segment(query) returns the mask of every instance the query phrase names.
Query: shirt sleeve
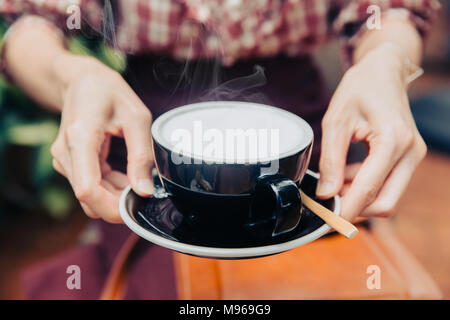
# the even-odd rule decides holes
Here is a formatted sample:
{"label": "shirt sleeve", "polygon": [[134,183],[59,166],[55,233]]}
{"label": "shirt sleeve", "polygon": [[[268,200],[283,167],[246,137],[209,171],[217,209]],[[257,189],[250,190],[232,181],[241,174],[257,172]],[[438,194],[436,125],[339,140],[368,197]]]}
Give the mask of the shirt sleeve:
{"label": "shirt sleeve", "polygon": [[44,18],[53,24],[65,33],[75,33],[84,28],[90,28],[96,31],[100,31],[102,26],[103,8],[99,0],[0,0],[0,14],[7,23],[12,23],[24,16],[32,15]]}
{"label": "shirt sleeve", "polygon": [[350,1],[341,0],[340,5],[341,9],[332,25],[333,33],[342,39],[344,43],[343,49],[344,51],[344,62],[347,66],[351,66],[353,51],[359,40],[366,30],[376,27],[377,18],[373,16],[380,12],[380,21],[382,26],[382,19],[393,17],[407,19],[413,23],[422,37],[426,34],[441,5],[438,0],[348,0]]}

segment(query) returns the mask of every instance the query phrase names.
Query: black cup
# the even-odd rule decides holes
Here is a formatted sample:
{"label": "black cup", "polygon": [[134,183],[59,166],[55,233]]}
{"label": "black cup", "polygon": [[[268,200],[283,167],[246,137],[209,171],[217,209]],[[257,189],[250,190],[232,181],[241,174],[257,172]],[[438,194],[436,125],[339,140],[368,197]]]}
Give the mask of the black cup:
{"label": "black cup", "polygon": [[[301,200],[298,187],[308,167],[313,141],[312,129],[303,119],[289,112],[269,106],[244,102],[227,102],[217,101],[188,105],[171,110],[154,121],[152,128],[153,143],[156,166],[161,182],[177,208],[193,226],[201,229],[228,231],[247,229],[256,237],[271,235],[276,236],[293,230],[299,223],[301,216]],[[219,108],[239,108],[234,111],[245,110],[247,115],[254,111],[259,113],[264,112],[269,116],[277,116],[299,126],[304,133],[297,147],[268,160],[245,163],[214,163],[197,158],[193,155],[182,155],[190,161],[179,163],[173,159],[174,150],[161,135],[165,125],[171,121],[178,121],[188,113],[194,111],[201,116],[202,109]],[[276,167],[276,171],[267,173],[269,167]]]}

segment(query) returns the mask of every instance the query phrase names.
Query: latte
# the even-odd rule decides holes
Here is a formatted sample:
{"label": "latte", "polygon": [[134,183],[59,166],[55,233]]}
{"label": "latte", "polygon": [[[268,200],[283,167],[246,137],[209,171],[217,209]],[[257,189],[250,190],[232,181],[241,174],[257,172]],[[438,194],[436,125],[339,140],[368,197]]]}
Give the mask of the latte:
{"label": "latte", "polygon": [[152,128],[152,135],[156,141],[174,153],[182,156],[181,162],[192,159],[200,161],[219,163],[243,163],[266,162],[289,156],[305,148],[312,142],[313,134],[311,127],[301,118],[289,112],[273,107],[256,103],[228,102],[222,101],[218,102],[205,102],[177,108],[164,114],[155,121]]}

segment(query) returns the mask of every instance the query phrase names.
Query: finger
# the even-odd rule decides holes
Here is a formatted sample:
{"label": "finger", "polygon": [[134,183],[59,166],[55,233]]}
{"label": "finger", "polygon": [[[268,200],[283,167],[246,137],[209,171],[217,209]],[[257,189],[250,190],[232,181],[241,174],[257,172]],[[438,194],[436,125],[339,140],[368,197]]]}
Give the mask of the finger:
{"label": "finger", "polygon": [[402,195],[407,187],[416,167],[417,162],[411,152],[403,158],[398,163],[387,178],[375,201],[367,207],[360,216],[369,217],[375,216],[380,217],[389,217],[393,215],[397,204]]}
{"label": "finger", "polygon": [[[120,197],[120,195],[122,191],[116,188],[116,187],[106,180],[102,180],[101,185],[112,194],[116,197]],[[101,217],[100,216],[86,204],[82,202],[80,202],[81,205],[85,213],[91,218],[97,219]],[[103,218],[106,220],[113,223],[120,223],[121,221],[122,220],[115,216],[111,218]]]}
{"label": "finger", "polygon": [[52,145],[50,151],[53,158],[52,163],[55,170],[59,173],[69,179],[71,169],[70,166],[70,157],[69,152],[66,146],[65,140],[62,138],[60,133],[58,137]]}
{"label": "finger", "polygon": [[[68,174],[66,174],[66,171],[57,159],[54,158],[53,161],[53,166],[57,172],[64,176],[66,176],[70,181],[70,178]],[[82,208],[86,215],[90,217],[90,218],[97,219],[100,217],[92,211],[88,206],[80,202],[80,204]]]}
{"label": "finger", "polygon": [[366,217],[356,217],[356,218],[352,220],[352,223],[356,224],[361,223],[368,220],[368,218]]}
{"label": "finger", "polygon": [[362,165],[362,162],[357,162],[353,163],[346,165],[344,175],[344,182],[352,182],[355,177],[360,169]]}
{"label": "finger", "polygon": [[351,184],[351,183],[359,170],[362,164],[363,163],[358,162],[357,163],[353,163],[349,164],[345,167],[344,176],[344,183],[341,188],[338,194],[342,197],[347,193],[350,188]]}
{"label": "finger", "polygon": [[103,183],[96,187],[92,187],[92,190],[89,196],[78,196],[80,203],[84,205],[88,206],[93,214],[100,217],[106,221],[112,223],[123,223],[118,210],[118,201],[120,193],[111,191],[107,189]]}
{"label": "finger", "polygon": [[103,132],[89,124],[85,124],[85,128],[76,131],[68,132],[68,146],[69,146],[72,171],[70,182],[77,198],[82,204],[86,206],[95,214],[109,222],[116,223],[121,221],[118,211],[118,198],[101,185],[102,178],[99,160],[100,147],[103,139]]}
{"label": "finger", "polygon": [[108,173],[109,174],[104,175],[103,180],[108,182],[117,190],[121,191],[129,184],[129,180],[127,176],[121,172],[113,170]]}
{"label": "finger", "polygon": [[106,180],[102,180],[101,185],[112,194],[117,197],[120,197],[121,192],[122,191],[117,188],[110,182]]}
{"label": "finger", "polygon": [[341,197],[345,196],[350,188],[350,184],[348,183],[347,183],[343,185],[339,193],[339,194]]}
{"label": "finger", "polygon": [[89,217],[93,219],[97,219],[100,217],[95,213],[86,205],[80,202],[80,204],[85,214]]}
{"label": "finger", "polygon": [[395,148],[393,144],[386,140],[385,143],[381,142],[371,148],[368,156],[364,161],[354,179],[351,185],[350,189],[342,199],[343,217],[350,221],[360,214],[367,205],[374,201],[380,189],[389,173],[397,161],[399,156],[395,156]]}
{"label": "finger", "polygon": [[105,176],[109,174],[112,170],[111,165],[105,161],[101,161],[100,164],[101,175],[104,177]]}
{"label": "finger", "polygon": [[322,198],[329,198],[337,194],[343,183],[344,177],[344,171],[348,149],[351,141],[352,134],[351,127],[337,121],[329,121],[324,118],[323,125],[323,129],[321,149],[321,154],[319,164],[320,177],[316,192],[317,197]]}
{"label": "finger", "polygon": [[111,142],[111,136],[106,136],[101,146],[100,150],[100,154],[99,158],[101,163],[106,163],[109,153]]}
{"label": "finger", "polygon": [[142,196],[150,196],[154,191],[154,187],[151,178],[151,168],[153,165],[153,153],[150,129],[151,125],[151,117],[149,112],[148,112],[128,120],[129,123],[123,126],[123,131],[127,149],[128,156],[127,173],[132,187],[135,192]]}
{"label": "finger", "polygon": [[53,167],[58,173],[62,175],[67,177],[67,176],[63,167],[58,160],[54,158],[52,161]]}

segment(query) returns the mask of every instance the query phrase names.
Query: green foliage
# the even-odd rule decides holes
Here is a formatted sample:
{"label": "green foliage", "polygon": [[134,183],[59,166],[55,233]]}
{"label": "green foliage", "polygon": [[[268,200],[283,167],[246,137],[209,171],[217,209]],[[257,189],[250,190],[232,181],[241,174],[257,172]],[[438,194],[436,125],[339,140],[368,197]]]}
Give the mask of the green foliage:
{"label": "green foliage", "polygon": [[[8,83],[1,74],[0,79],[0,214],[6,210],[14,210],[29,211],[37,209],[44,210],[54,217],[64,217],[73,207],[75,203],[70,186],[67,181],[53,170],[50,148],[57,135],[60,117],[56,114],[44,110],[23,93],[21,89]],[[110,67],[120,72],[125,69],[125,59],[123,55],[108,47],[99,41],[80,37],[75,37],[69,41],[69,49],[76,54],[94,56]],[[0,20],[0,44],[7,28],[6,24]]]}
{"label": "green foliage", "polygon": [[96,41],[92,42],[91,40],[84,38],[80,37],[72,38],[69,44],[69,50],[76,54],[94,56],[108,66],[115,70],[119,72],[123,72],[125,68],[126,62],[124,55],[118,51],[106,45],[100,44]]}

